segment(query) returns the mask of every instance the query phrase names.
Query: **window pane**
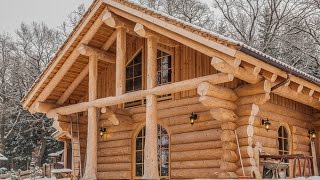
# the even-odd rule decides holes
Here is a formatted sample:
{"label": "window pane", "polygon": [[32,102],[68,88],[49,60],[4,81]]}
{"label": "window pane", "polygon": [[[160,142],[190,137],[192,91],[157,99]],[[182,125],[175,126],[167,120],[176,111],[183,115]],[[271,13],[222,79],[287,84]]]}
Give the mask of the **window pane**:
{"label": "window pane", "polygon": [[288,148],[288,139],[284,139],[283,142],[284,140],[284,150],[286,150],[287,152]]}
{"label": "window pane", "polygon": [[142,138],[137,138],[136,143],[136,149],[138,150],[142,150],[143,146],[142,148]]}
{"label": "window pane", "polygon": [[134,79],[134,90],[140,90],[142,86],[142,78],[140,77],[138,77]]}
{"label": "window pane", "polygon": [[136,56],[133,61],[135,65],[136,64],[141,64],[142,56],[142,52],[140,51]]}
{"label": "window pane", "polygon": [[136,163],[143,163],[142,159],[143,159],[142,156],[143,158],[143,154],[142,151],[136,151]]}
{"label": "window pane", "polygon": [[167,136],[162,136],[161,139],[161,147],[164,148],[168,148],[169,144],[169,137]]}
{"label": "window pane", "polygon": [[128,91],[132,91],[133,89],[133,80],[131,79],[127,80],[126,81],[126,89],[127,93]]}
{"label": "window pane", "polygon": [[168,172],[169,168],[169,164],[167,163],[163,163],[161,166],[161,176],[167,176],[170,174]]}
{"label": "window pane", "polygon": [[283,143],[282,139],[279,139],[279,149],[282,150],[283,150]]}
{"label": "window pane", "polygon": [[161,153],[161,161],[162,163],[167,162],[169,162],[169,154],[168,149],[163,149]]}
{"label": "window pane", "polygon": [[135,65],[134,68],[134,76],[141,76],[142,75],[141,68],[141,64],[137,65]]}
{"label": "window pane", "polygon": [[161,72],[158,72],[157,75],[157,83],[158,85],[161,84]]}
{"label": "window pane", "polygon": [[161,71],[161,58],[157,60],[157,71]]}
{"label": "window pane", "polygon": [[132,78],[133,76],[133,66],[130,66],[126,68],[126,79]]}
{"label": "window pane", "polygon": [[282,126],[281,126],[278,131],[278,135],[279,137],[283,137],[282,130]]}
{"label": "window pane", "polygon": [[143,164],[136,164],[136,176],[142,176],[143,174],[143,169],[142,168]]}

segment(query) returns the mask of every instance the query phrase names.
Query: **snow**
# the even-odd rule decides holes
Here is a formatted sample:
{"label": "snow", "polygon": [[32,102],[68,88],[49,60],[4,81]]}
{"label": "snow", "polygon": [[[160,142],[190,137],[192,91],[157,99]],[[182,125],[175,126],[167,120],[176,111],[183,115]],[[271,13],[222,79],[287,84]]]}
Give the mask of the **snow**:
{"label": "snow", "polygon": [[56,157],[62,154],[63,152],[63,150],[53,153],[48,154],[49,157]]}
{"label": "snow", "polygon": [[8,160],[5,156],[0,153],[0,161],[7,161]]}

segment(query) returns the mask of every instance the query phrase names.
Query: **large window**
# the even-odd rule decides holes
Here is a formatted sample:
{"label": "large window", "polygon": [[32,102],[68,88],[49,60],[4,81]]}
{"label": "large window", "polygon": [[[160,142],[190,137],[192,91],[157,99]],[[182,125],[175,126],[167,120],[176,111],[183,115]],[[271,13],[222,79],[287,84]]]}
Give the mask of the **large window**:
{"label": "large window", "polygon": [[171,55],[170,55],[162,51],[158,50],[157,51],[157,84],[160,85],[170,83],[172,80],[172,67],[171,60],[172,62]]}
{"label": "large window", "polygon": [[289,154],[289,150],[288,137],[288,132],[284,126],[280,126],[278,130],[278,137],[279,149],[279,153],[280,155],[285,154]]}
{"label": "large window", "polygon": [[128,92],[140,90],[142,89],[142,51],[139,51],[137,54],[126,67],[126,92]]}
{"label": "large window", "polygon": [[[158,148],[158,159],[159,175],[162,179],[164,178],[168,178],[169,176],[169,137],[167,131],[160,125],[159,124],[157,129],[158,138],[158,142],[157,140]],[[143,175],[144,169],[144,155],[145,135],[145,127],[140,130],[140,131],[136,139],[136,177],[142,177]]]}

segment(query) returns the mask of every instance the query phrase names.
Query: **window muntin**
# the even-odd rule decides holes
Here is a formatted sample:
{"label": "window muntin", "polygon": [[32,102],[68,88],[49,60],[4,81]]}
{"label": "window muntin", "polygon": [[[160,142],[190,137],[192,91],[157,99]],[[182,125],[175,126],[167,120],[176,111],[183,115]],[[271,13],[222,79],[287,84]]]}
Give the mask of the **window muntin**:
{"label": "window muntin", "polygon": [[140,90],[142,89],[142,51],[140,50],[137,54],[126,67],[126,92],[130,92]]}
{"label": "window muntin", "polygon": [[172,56],[160,50],[157,50],[157,84],[160,85],[161,85],[173,82],[172,81]]}
{"label": "window muntin", "polygon": [[287,129],[283,126],[280,126],[278,130],[278,137],[279,149],[279,153],[280,155],[285,154],[289,154],[289,148],[288,133]]}
{"label": "window muntin", "polygon": [[[159,124],[157,130],[158,138],[158,142],[157,140],[158,148],[158,160],[159,176],[162,178],[168,178],[169,176],[169,136],[166,130],[160,125]],[[142,177],[143,175],[144,169],[144,155],[145,135],[145,127],[140,130],[140,131],[136,139],[136,174],[134,174],[138,177]]]}

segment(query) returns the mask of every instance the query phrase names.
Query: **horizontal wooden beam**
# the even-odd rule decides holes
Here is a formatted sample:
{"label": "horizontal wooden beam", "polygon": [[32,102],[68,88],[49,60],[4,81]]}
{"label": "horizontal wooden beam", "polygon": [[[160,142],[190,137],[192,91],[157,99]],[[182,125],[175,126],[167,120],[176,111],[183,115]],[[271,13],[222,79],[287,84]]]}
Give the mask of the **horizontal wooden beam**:
{"label": "horizontal wooden beam", "polygon": [[320,109],[320,101],[317,99],[309,96],[309,94],[304,94],[301,92],[297,92],[297,91],[290,88],[290,86],[280,86],[272,92],[283,97],[296,101],[309,106],[313,107],[317,109]]}
{"label": "horizontal wooden beam", "polygon": [[52,109],[59,107],[60,106],[56,104],[46,103],[40,102],[36,102],[34,106],[34,111],[38,113],[46,113]]}
{"label": "horizontal wooden beam", "polygon": [[119,96],[112,97],[108,97],[95,100],[91,102],[85,102],[77,104],[67,106],[54,109],[48,112],[47,115],[49,118],[53,118],[58,115],[67,115],[75,113],[80,112],[86,111],[89,107],[98,107],[98,108],[115,105],[127,102],[138,100],[143,98],[149,95],[161,95],[196,89],[200,83],[204,82],[208,82],[212,84],[219,84],[232,81],[234,76],[230,74],[221,73],[217,73],[219,74],[215,74],[201,77],[182,81],[164,85],[155,87],[155,88],[127,93]]}
{"label": "horizontal wooden beam", "polygon": [[[40,102],[44,102],[54,89],[60,81],[65,75],[69,70],[75,61],[76,61],[80,54],[78,51],[72,51],[72,52],[62,66],[50,81],[41,92],[37,98],[34,102]],[[89,42],[95,34],[99,29],[103,23],[101,19],[102,15],[104,14],[101,14],[94,23],[88,31],[84,36],[76,48],[77,48],[82,44],[88,44]],[[32,93],[28,96],[28,98],[23,104],[24,107],[28,107],[27,106],[31,99],[29,97],[33,97],[35,93],[34,91],[39,89],[41,87],[37,87],[40,85],[41,86],[48,77],[51,74],[45,73],[45,77],[42,77],[41,81],[37,83],[37,85],[36,89],[32,91]],[[33,103],[29,109],[30,112],[34,113],[34,103]],[[48,71],[50,71],[54,70],[51,68],[55,68],[56,64],[51,66],[50,67]],[[63,54],[60,58],[60,53],[58,59],[62,58]],[[56,60],[58,61],[54,61],[54,63],[60,61]]]}
{"label": "horizontal wooden beam", "polygon": [[93,56],[93,55],[97,56],[98,59],[109,63],[115,63],[116,56],[113,54],[97,48],[82,44],[77,49],[77,50],[81,55],[88,56]]}
{"label": "horizontal wooden beam", "polygon": [[147,38],[151,36],[155,38],[156,38],[157,42],[161,44],[168,45],[166,46],[174,47],[179,46],[179,43],[158,33],[151,30],[147,28],[141,24],[137,23],[134,28],[134,32],[136,33],[140,36],[144,38]]}
{"label": "horizontal wooden beam", "polygon": [[217,70],[221,72],[226,73],[234,74],[234,76],[249,83],[254,84],[262,80],[262,78],[259,74],[255,75],[249,72],[243,68],[239,67],[240,68],[236,68],[232,66],[231,66],[223,60],[217,57],[213,57],[211,63],[212,66]]}

